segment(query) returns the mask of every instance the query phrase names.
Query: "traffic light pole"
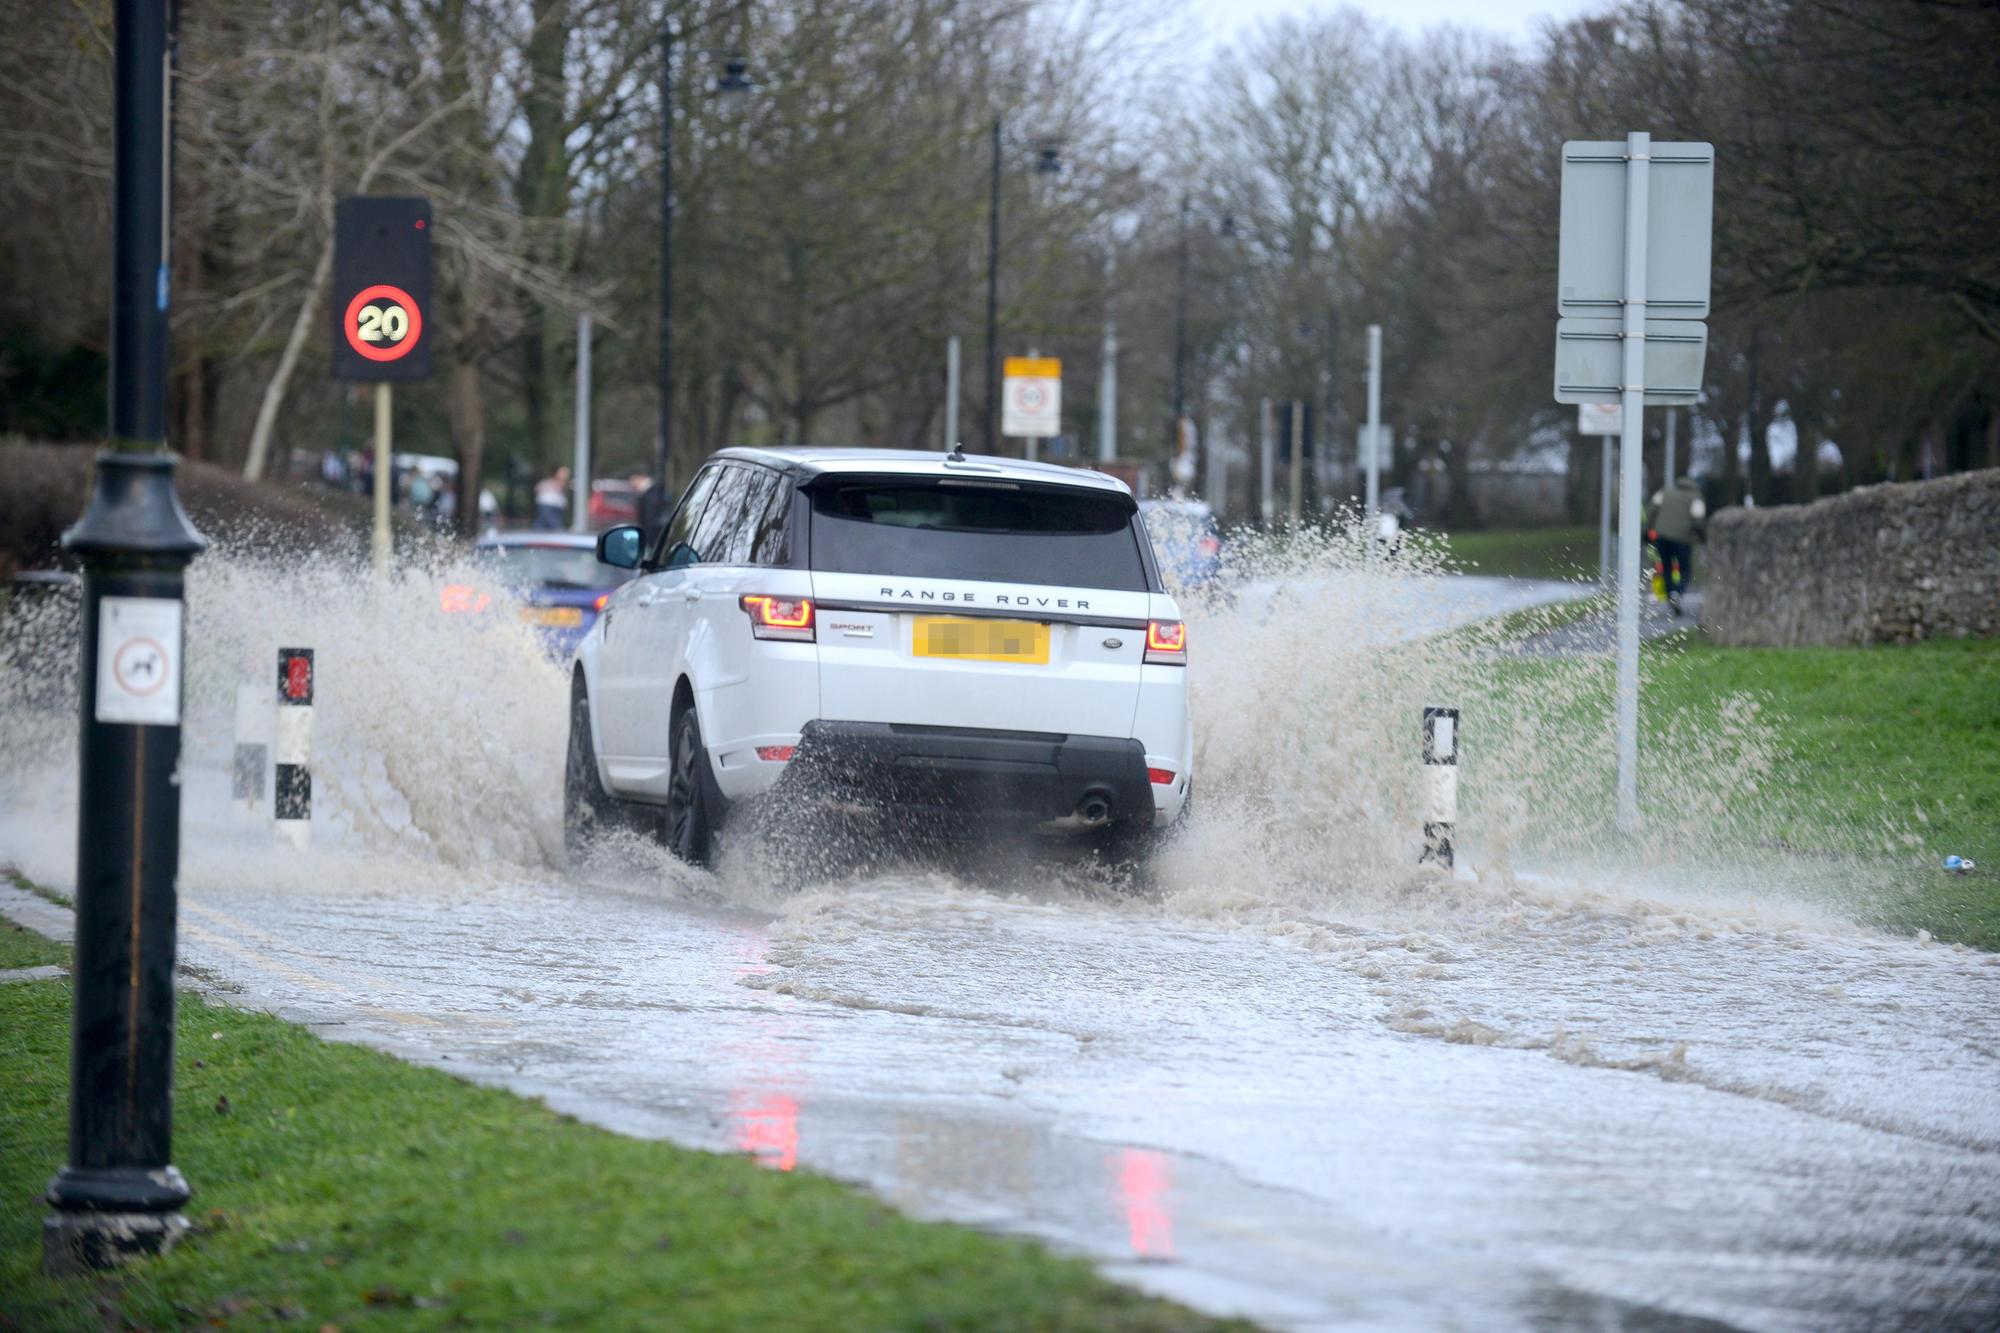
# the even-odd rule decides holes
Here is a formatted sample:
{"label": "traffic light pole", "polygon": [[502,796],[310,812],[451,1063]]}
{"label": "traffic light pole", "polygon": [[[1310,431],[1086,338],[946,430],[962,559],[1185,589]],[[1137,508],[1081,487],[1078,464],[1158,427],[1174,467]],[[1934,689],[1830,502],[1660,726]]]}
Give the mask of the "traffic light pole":
{"label": "traffic light pole", "polygon": [[94,490],[85,513],[63,540],[84,565],[78,838],[68,1159],[47,1190],[43,1267],[54,1274],[106,1267],[171,1246],[185,1231],[189,1187],[170,1162],[174,1036],[184,568],[205,545],[177,501],[173,458],[164,452],[168,298],[165,224],[168,202],[166,5],[163,0],[117,0],[115,22],[115,158],[113,302],[111,316],[111,448],[98,456]]}

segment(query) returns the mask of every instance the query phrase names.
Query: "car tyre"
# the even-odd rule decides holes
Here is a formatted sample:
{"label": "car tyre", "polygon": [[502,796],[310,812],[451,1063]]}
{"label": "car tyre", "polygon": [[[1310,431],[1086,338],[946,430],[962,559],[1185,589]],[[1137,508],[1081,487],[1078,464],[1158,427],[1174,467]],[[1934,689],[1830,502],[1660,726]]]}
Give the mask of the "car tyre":
{"label": "car tyre", "polygon": [[712,864],[715,830],[718,823],[719,805],[710,775],[696,711],[691,703],[676,718],[672,727],[669,790],[666,812],[666,832],[669,849],[687,864],[706,868]]}
{"label": "car tyre", "polygon": [[590,701],[580,673],[573,681],[564,787],[564,847],[572,865],[586,857],[596,840],[608,832],[623,830],[657,838],[659,818],[656,810],[643,804],[619,800],[604,791],[597,770],[590,723]]}
{"label": "car tyre", "polygon": [[1096,851],[1101,862],[1112,870],[1129,874],[1143,883],[1155,855],[1166,840],[1168,830],[1156,827],[1150,820],[1114,824],[1096,836]]}

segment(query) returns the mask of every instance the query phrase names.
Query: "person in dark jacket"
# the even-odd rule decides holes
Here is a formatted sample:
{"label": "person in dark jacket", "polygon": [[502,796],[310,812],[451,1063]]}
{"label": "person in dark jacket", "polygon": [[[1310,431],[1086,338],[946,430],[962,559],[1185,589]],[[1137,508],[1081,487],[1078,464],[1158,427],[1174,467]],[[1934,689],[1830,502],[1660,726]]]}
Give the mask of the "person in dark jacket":
{"label": "person in dark jacket", "polygon": [[1682,592],[1691,575],[1692,544],[1705,533],[1706,505],[1701,493],[1689,477],[1673,478],[1651,498],[1649,536],[1658,552],[1664,567],[1669,606],[1675,616],[1682,612]]}

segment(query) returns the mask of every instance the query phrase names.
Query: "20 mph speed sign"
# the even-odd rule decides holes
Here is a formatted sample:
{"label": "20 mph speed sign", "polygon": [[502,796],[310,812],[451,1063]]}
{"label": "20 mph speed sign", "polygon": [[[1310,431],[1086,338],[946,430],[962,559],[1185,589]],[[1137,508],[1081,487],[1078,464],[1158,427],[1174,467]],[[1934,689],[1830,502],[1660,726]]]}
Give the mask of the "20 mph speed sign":
{"label": "20 mph speed sign", "polygon": [[336,378],[361,381],[407,381],[428,378],[432,368],[428,327],[432,289],[429,203],[422,198],[362,196],[340,200],[336,211],[333,367]]}
{"label": "20 mph speed sign", "polygon": [[389,362],[401,359],[421,344],[422,314],[414,298],[400,288],[387,284],[376,284],[357,293],[349,303],[342,330],[355,353],[372,361]]}

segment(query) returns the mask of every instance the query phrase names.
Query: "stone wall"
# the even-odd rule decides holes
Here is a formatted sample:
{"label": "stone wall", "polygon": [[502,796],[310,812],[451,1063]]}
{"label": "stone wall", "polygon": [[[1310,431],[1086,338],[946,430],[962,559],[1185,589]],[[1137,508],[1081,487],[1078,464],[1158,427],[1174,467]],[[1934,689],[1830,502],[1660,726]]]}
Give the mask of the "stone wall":
{"label": "stone wall", "polygon": [[2000,635],[2000,469],[1988,469],[1930,481],[1870,486],[1803,506],[1722,510],[1709,523],[1708,544],[1695,553],[1696,576],[1705,589],[1701,628],[1721,644],[1774,646],[1903,643],[1933,638]]}

